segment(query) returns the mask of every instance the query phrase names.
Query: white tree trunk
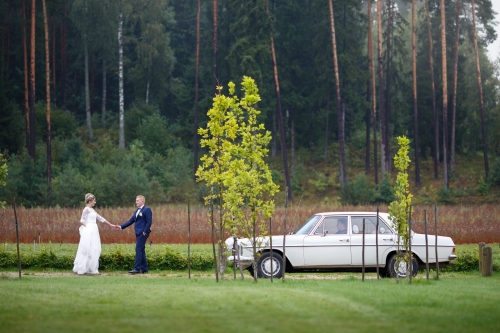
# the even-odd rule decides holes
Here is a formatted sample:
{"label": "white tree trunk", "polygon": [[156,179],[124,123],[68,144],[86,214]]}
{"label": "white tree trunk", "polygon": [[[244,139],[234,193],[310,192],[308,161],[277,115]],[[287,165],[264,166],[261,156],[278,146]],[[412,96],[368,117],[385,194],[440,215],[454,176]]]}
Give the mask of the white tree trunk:
{"label": "white tree trunk", "polygon": [[86,117],[87,128],[90,141],[91,140],[93,140],[93,135],[91,118],[90,101],[89,77],[89,66],[88,45],[87,36],[85,33],[84,38],[84,43],[85,65],[85,89]]}
{"label": "white tree trunk", "polygon": [[124,97],[123,78],[124,80],[123,73],[123,42],[122,37],[123,15],[123,11],[124,10],[120,9],[119,18],[118,36],[119,56],[119,149],[125,149],[124,121]]}
{"label": "white tree trunk", "polygon": [[146,95],[146,105],[148,105],[149,97],[149,92],[150,82],[149,78],[147,82]]}

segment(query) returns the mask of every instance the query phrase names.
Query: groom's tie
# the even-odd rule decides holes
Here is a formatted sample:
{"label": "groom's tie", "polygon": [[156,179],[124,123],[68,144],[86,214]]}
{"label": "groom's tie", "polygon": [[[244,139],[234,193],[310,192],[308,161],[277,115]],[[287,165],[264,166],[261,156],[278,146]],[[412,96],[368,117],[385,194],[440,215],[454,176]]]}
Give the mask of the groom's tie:
{"label": "groom's tie", "polygon": [[138,208],[135,215],[136,215],[136,219],[137,218],[141,210],[141,208]]}

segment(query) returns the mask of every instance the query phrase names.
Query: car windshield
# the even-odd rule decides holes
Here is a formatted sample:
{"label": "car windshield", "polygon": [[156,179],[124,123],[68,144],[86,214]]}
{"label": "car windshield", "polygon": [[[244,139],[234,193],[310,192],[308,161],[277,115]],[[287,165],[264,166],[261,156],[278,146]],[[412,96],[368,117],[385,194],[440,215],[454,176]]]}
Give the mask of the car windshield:
{"label": "car windshield", "polygon": [[301,226],[295,231],[294,230],[293,234],[308,234],[320,218],[320,215],[314,215]]}

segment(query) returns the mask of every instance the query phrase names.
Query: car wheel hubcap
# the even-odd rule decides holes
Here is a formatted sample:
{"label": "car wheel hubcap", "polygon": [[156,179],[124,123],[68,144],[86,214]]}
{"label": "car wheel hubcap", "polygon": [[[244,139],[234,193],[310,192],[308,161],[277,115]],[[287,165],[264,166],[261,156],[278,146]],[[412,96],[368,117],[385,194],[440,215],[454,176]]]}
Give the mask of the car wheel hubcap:
{"label": "car wheel hubcap", "polygon": [[402,261],[403,262],[396,262],[394,266],[394,269],[398,277],[406,277],[410,274],[410,270],[406,262]]}
{"label": "car wheel hubcap", "polygon": [[264,275],[267,276],[275,275],[279,270],[280,269],[280,265],[279,261],[275,258],[272,259],[272,274],[271,271],[271,258],[266,258],[261,264],[261,270]]}

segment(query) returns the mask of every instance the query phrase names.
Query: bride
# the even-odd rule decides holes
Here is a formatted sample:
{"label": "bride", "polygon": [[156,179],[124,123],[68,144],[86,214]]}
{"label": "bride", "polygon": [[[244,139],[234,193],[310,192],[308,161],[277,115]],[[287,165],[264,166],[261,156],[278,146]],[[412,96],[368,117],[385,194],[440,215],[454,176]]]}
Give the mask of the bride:
{"label": "bride", "polygon": [[107,223],[110,227],[114,226],[97,213],[93,208],[96,203],[96,199],[94,195],[88,192],[85,196],[86,207],[84,208],[80,222],[83,225],[79,227],[80,239],[74,265],[73,271],[79,275],[88,274],[98,274],[99,259],[101,252],[101,245],[98,227],[97,228],[96,219],[103,223]]}

